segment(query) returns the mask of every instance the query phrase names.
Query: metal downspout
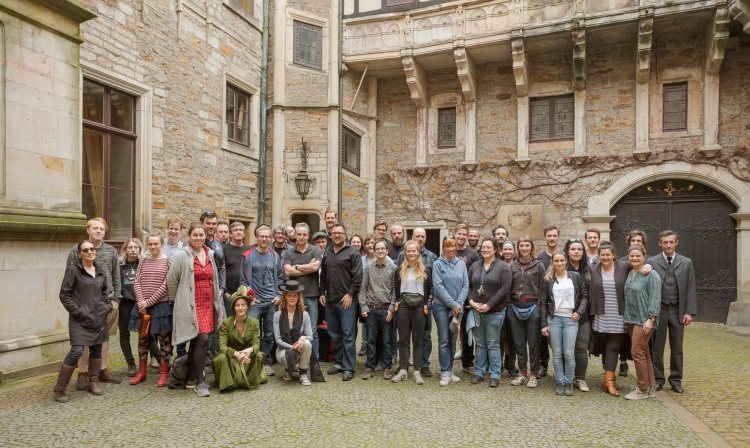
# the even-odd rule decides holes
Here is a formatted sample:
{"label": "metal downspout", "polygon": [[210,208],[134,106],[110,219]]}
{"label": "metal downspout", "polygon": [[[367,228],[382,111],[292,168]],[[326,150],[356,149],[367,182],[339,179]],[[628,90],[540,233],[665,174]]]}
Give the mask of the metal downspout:
{"label": "metal downspout", "polygon": [[338,45],[339,63],[338,72],[339,78],[338,109],[338,149],[339,153],[338,180],[338,202],[337,207],[339,220],[342,220],[343,199],[342,195],[343,189],[342,181],[343,181],[342,169],[343,165],[342,139],[343,131],[343,54],[343,16],[344,0],[339,0],[338,23]]}
{"label": "metal downspout", "polygon": [[[267,115],[266,104],[267,88],[268,66],[268,29],[269,7],[269,0],[264,0],[262,32],[262,48],[261,71],[260,104],[260,127],[259,162],[258,197],[258,211],[257,215],[258,223],[263,223],[265,220],[264,214],[265,208],[266,152],[267,140]],[[282,163],[280,160],[276,163]]]}

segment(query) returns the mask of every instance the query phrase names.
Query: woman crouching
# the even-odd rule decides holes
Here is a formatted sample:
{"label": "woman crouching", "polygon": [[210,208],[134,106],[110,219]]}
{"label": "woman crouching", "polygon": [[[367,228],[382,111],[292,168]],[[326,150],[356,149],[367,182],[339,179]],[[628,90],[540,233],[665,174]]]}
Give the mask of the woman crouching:
{"label": "woman crouching", "polygon": [[296,281],[290,280],[279,287],[283,292],[278,311],[274,315],[273,324],[275,341],[278,348],[276,353],[277,359],[285,368],[283,379],[287,381],[292,380],[292,374],[298,364],[299,367],[299,381],[304,386],[309,386],[311,383],[307,373],[310,363],[310,359],[312,352],[312,329],[309,315],[305,310],[304,301],[301,300],[301,294],[305,288]]}

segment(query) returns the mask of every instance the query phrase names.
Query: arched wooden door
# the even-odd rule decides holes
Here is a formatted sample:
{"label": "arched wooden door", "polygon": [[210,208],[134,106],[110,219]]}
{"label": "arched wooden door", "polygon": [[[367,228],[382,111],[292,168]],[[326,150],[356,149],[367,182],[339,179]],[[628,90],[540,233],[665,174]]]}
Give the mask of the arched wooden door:
{"label": "arched wooden door", "polygon": [[637,188],[626,195],[610,211],[616,217],[612,223],[611,237],[619,255],[625,255],[625,239],[629,231],[636,229],[644,230],[648,236],[647,249],[649,256],[660,253],[657,238],[660,231],[670,229],[677,232],[679,239],[678,252],[692,259],[694,264],[698,293],[698,314],[695,320],[707,322],[726,322],[729,304],[736,300],[737,265],[735,223],[730,214],[736,211],[735,206],[722,194],[705,185],[685,180],[678,179],[653,182]]}

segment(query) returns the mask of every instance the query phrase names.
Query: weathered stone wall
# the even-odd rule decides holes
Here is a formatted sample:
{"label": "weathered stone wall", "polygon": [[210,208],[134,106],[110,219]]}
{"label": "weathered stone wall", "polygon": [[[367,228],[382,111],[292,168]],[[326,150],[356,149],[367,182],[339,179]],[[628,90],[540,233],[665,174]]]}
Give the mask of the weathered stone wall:
{"label": "weathered stone wall", "polygon": [[[221,149],[225,82],[224,71],[230,71],[249,84],[260,87],[261,34],[259,30],[219,0],[210,0],[207,11],[203,2],[183,2],[179,32],[175,2],[146,2],[144,11],[140,10],[142,2],[133,0],[106,1],[100,0],[84,0],[83,5],[96,13],[99,17],[82,25],[84,41],[80,59],[153,88],[153,163],[152,182],[153,214],[151,223],[141,223],[145,227],[165,227],[168,217],[179,216],[188,221],[197,219],[203,210],[213,209],[221,216],[250,216],[257,212],[258,163],[256,159]],[[258,120],[260,116],[252,115],[251,120]]]}

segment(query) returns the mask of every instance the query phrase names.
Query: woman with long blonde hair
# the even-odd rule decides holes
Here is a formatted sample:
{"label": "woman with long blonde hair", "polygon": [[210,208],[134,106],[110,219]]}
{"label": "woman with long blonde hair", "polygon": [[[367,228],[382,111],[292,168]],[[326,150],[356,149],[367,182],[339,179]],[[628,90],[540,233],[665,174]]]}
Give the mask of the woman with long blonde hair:
{"label": "woman with long blonde hair", "polygon": [[[413,378],[417,385],[425,384],[421,375],[422,341],[427,311],[426,302],[430,295],[432,288],[432,281],[422,261],[419,243],[414,240],[410,240],[404,244],[404,261],[394,274],[395,292],[395,304],[398,334],[399,362],[399,372],[392,378],[392,382],[399,382],[408,378],[409,346],[409,336],[412,340]],[[383,245],[383,241],[376,244]]]}

